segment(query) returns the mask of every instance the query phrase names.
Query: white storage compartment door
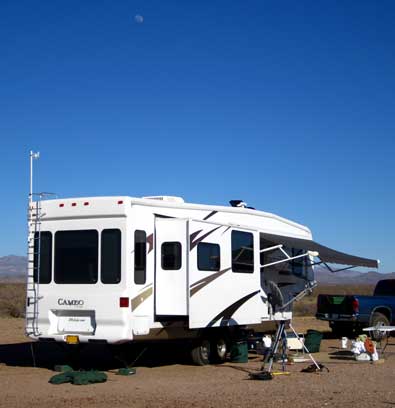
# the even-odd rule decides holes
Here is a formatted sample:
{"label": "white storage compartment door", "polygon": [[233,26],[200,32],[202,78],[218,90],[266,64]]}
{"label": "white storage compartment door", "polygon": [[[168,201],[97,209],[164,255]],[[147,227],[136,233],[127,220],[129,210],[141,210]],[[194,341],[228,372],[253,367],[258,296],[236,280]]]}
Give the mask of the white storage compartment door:
{"label": "white storage compartment door", "polygon": [[155,234],[156,238],[155,253],[155,314],[159,316],[187,316],[187,281],[188,265],[186,256],[187,252],[187,220],[183,219],[156,218],[155,223]]}

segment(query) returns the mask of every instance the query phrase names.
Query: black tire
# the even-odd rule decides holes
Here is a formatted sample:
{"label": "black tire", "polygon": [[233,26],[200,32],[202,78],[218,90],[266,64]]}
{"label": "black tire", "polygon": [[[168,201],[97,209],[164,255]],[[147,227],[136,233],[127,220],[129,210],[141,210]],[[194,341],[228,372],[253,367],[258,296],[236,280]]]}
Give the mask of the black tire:
{"label": "black tire", "polygon": [[[387,317],[383,314],[379,312],[375,312],[372,314],[371,321],[371,326],[387,326],[389,325],[389,321]],[[384,338],[388,336],[387,335],[379,332],[380,331],[372,331],[371,334],[372,338],[376,341],[380,341]]]}
{"label": "black tire", "polygon": [[210,353],[210,362],[213,363],[218,364],[223,363],[226,359],[226,358],[228,351],[228,344],[225,338],[220,336],[213,339],[210,346],[211,346]]}
{"label": "black tire", "polygon": [[210,343],[207,339],[203,339],[196,343],[192,346],[191,354],[192,360],[195,365],[203,366],[209,364],[210,362]]}

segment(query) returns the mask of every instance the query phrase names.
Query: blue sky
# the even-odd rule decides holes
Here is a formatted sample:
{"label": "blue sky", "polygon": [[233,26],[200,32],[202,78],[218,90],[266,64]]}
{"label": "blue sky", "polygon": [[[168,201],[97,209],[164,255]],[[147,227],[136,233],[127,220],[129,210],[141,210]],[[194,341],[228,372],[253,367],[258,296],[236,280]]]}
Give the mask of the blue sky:
{"label": "blue sky", "polygon": [[[225,204],[231,199],[243,199],[256,208],[276,213],[309,226],[319,242],[353,254],[382,259],[382,272],[395,271],[394,237],[395,225],[395,139],[395,3],[391,1],[326,1],[195,1],[22,1],[14,0],[0,2],[0,128],[2,155],[0,162],[2,231],[0,235],[0,255],[25,254],[28,181],[28,153],[30,149],[39,150],[42,157],[36,164],[36,191],[55,191],[60,196],[121,195],[137,196],[159,194],[180,195],[190,202]],[[143,15],[144,22],[136,21],[135,15]]]}

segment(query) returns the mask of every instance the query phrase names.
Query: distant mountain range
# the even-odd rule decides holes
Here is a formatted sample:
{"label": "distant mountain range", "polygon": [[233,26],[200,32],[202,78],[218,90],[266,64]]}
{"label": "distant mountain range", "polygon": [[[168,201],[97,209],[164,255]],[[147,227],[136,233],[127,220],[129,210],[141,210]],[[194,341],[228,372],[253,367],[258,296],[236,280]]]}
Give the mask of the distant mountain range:
{"label": "distant mountain range", "polygon": [[25,256],[7,255],[9,256],[0,257],[0,279],[4,280],[23,281],[26,279],[27,263],[27,259]]}
{"label": "distant mountain range", "polygon": [[319,285],[320,284],[331,284],[336,285],[347,284],[370,285],[375,285],[379,280],[384,279],[395,279],[395,272],[391,273],[380,273],[372,271],[366,272],[360,272],[352,269],[344,271],[332,273],[327,268],[323,267],[315,267],[315,277]]}
{"label": "distant mountain range", "polygon": [[[361,285],[366,284],[372,285],[376,284],[379,279],[395,279],[395,272],[385,274],[371,271],[371,272],[364,273],[353,270],[349,270],[336,273],[332,273],[325,268],[320,267],[316,267],[315,271],[316,279],[319,284],[357,284]],[[0,280],[21,281],[25,281],[27,268],[27,258],[23,256],[10,255],[8,256],[0,257]]]}

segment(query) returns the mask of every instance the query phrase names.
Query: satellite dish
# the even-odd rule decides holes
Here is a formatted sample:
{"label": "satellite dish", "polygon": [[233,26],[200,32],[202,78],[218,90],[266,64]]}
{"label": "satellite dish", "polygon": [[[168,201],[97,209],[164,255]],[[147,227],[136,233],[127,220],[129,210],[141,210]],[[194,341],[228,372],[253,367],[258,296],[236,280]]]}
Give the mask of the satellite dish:
{"label": "satellite dish", "polygon": [[274,312],[278,306],[280,309],[284,304],[284,298],[282,293],[279,287],[274,281],[270,280],[269,280],[267,284],[269,293],[268,296],[269,302],[273,308]]}
{"label": "satellite dish", "polygon": [[230,200],[229,202],[232,207],[246,208],[245,207],[247,206],[247,202],[246,204],[243,200]]}

